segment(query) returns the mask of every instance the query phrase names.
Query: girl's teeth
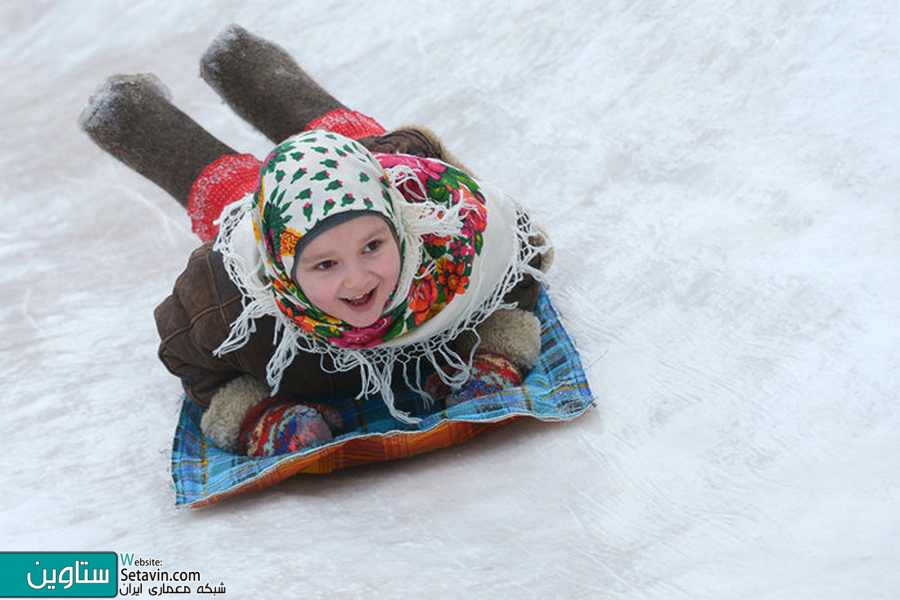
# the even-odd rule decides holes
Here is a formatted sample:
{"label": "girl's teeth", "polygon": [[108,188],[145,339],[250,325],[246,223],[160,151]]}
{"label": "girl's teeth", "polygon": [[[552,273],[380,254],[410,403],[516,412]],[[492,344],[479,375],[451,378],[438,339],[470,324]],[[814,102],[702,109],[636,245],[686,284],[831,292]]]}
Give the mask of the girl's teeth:
{"label": "girl's teeth", "polygon": [[350,298],[344,299],[348,302],[352,304],[360,304],[367,300],[373,290],[370,291],[354,298]]}

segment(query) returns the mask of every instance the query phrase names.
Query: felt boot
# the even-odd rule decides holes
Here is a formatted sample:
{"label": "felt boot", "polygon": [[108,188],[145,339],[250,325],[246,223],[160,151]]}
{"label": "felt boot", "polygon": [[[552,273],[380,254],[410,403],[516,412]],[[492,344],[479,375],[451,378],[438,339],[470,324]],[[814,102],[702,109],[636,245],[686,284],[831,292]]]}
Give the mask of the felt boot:
{"label": "felt boot", "polygon": [[169,193],[182,205],[187,206],[188,198],[194,180],[207,165],[223,155],[235,152],[209,133],[187,115],[171,103],[169,91],[154,74],[112,75],[91,96],[79,119],[80,126],[98,146]]}
{"label": "felt boot", "polygon": [[327,129],[355,139],[381,134],[385,131],[370,117],[348,109],[313,80],[284,49],[233,24],[217,36],[206,51],[200,61],[200,75],[239,116],[276,143],[304,130],[319,128]]}

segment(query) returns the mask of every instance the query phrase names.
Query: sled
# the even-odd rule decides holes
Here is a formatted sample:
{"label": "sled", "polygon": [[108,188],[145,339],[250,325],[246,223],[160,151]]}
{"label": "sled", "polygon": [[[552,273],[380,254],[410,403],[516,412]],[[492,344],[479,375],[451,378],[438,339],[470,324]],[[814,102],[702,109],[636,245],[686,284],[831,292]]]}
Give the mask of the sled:
{"label": "sled", "polygon": [[[200,430],[201,408],[185,396],[173,443],[171,470],[175,491],[176,506],[195,508],[204,507],[243,493],[264,489],[296,474],[323,474],[358,465],[400,459],[463,443],[478,434],[524,417],[550,422],[569,421],[585,413],[593,404],[592,396],[577,352],[546,292],[541,290],[535,312],[541,323],[541,352],[537,362],[520,387],[508,388],[463,402],[448,409],[417,415],[423,419],[415,425],[405,424],[391,417],[380,397],[358,400],[351,398],[324,398],[312,400],[334,403],[354,403],[361,426],[324,444],[272,457],[249,457],[228,452],[213,446]],[[419,398],[412,392],[397,396],[398,406],[415,406]]]}

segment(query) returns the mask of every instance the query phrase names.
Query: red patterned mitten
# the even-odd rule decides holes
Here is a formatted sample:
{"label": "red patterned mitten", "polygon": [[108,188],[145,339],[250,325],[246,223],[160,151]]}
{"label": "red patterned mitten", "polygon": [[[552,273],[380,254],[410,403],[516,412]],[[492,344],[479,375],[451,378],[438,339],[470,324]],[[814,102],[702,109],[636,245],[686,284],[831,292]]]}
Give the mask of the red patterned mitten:
{"label": "red patterned mitten", "polygon": [[239,446],[246,456],[271,456],[295,451],[304,448],[329,442],[333,439],[332,428],[339,431],[342,427],[342,418],[338,411],[327,405],[296,403],[279,396],[264,399],[248,411],[241,424]]}
{"label": "red patterned mitten", "polygon": [[[487,352],[477,351],[473,360],[471,378],[458,389],[444,396],[446,407],[449,408],[467,400],[492,393],[502,389],[522,385],[523,378],[520,370],[512,361],[498,354]],[[426,391],[432,392],[428,388],[429,384],[435,385],[442,384],[438,378],[436,384],[431,377],[426,385]]]}

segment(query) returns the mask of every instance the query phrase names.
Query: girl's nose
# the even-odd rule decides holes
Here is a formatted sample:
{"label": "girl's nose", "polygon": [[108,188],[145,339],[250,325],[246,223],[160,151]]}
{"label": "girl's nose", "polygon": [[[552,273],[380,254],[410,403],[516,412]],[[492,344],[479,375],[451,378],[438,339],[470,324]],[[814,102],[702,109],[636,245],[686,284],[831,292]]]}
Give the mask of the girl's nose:
{"label": "girl's nose", "polygon": [[351,293],[360,294],[368,291],[371,279],[365,270],[358,264],[350,264],[347,269],[343,284],[344,289]]}

